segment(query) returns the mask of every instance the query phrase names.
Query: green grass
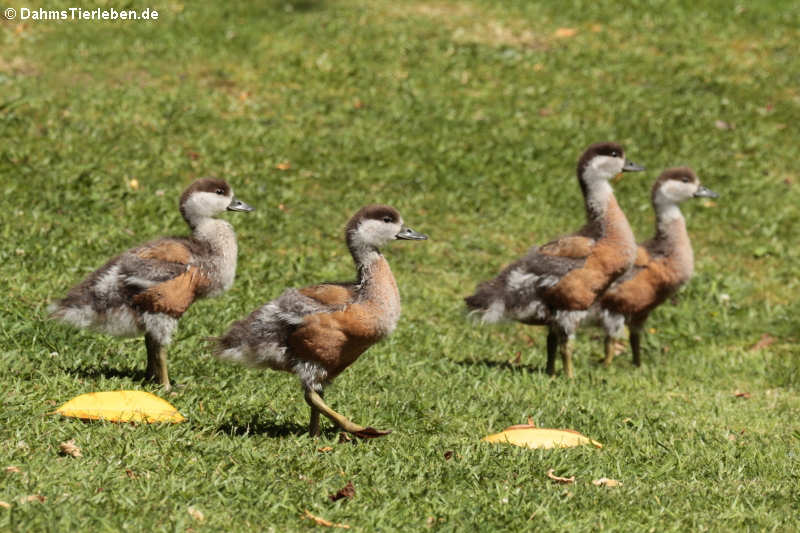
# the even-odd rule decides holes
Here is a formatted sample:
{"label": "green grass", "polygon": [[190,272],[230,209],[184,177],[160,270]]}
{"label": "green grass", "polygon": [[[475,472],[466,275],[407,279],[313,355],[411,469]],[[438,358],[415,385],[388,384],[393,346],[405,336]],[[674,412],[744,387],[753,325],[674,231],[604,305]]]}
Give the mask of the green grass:
{"label": "green grass", "polygon": [[[305,510],[355,530],[530,530],[577,531],[794,530],[800,506],[800,365],[798,361],[800,182],[798,167],[800,5],[795,2],[537,2],[314,1],[149,4],[133,0],[132,8],[156,7],[162,15],[156,23],[0,21],[0,441],[0,529],[4,531],[304,531],[316,526],[301,517]],[[641,370],[622,354],[610,370],[597,365],[603,347],[597,332],[586,331],[577,340],[575,382],[544,376],[544,331],[515,324],[481,328],[465,320],[460,299],[529,246],[578,227],[583,214],[573,166],[585,144],[617,139],[648,172],[626,178],[615,189],[638,236],[651,234],[650,184],[667,165],[691,164],[707,186],[722,194],[716,205],[690,204],[684,207],[697,256],[696,277],[675,299],[652,314]],[[257,212],[230,216],[241,240],[237,285],[222,298],[196,303],[184,317],[170,353],[171,374],[181,387],[166,396],[190,421],[181,425],[153,426],[88,423],[47,414],[60,404],[83,392],[120,389],[159,390],[143,382],[144,344],[72,330],[46,321],[46,305],[113,254],[156,235],[185,232],[175,199],[192,178],[212,174],[226,178]],[[393,204],[411,226],[432,236],[425,243],[396,243],[387,250],[405,302],[396,334],[370,350],[328,389],[331,406],[357,421],[395,432],[371,442],[341,443],[329,425],[317,441],[304,435],[308,412],[294,376],[249,371],[212,360],[201,341],[288,287],[353,276],[342,238],[343,224],[357,208],[373,201]],[[530,418],[543,427],[574,428],[602,442],[605,448],[537,451],[483,444],[479,438]],[[84,457],[61,457],[57,446],[74,438]],[[351,480],[356,497],[332,503],[327,498]],[[556,486],[544,474],[550,469],[577,482]],[[604,476],[622,481],[619,488],[595,487],[591,481]],[[749,349],[766,333],[775,341],[760,350]],[[49,10],[72,5],[54,0]]]}

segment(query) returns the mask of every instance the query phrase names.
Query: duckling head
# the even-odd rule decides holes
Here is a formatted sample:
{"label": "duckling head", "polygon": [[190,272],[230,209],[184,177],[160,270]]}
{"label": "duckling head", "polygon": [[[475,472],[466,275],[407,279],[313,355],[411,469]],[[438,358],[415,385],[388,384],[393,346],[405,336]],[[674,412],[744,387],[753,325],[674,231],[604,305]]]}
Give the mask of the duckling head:
{"label": "duckling head", "polygon": [[625,158],[624,149],[618,143],[610,142],[599,142],[589,146],[581,156],[578,162],[578,175],[580,180],[588,185],[597,181],[608,181],[623,172],[640,171],[645,170],[645,168]]}
{"label": "duckling head", "polygon": [[719,195],[706,187],[702,186],[699,179],[693,170],[688,167],[676,167],[665,170],[659,177],[654,184],[652,190],[652,201],[655,206],[660,207],[679,204],[684,201],[693,198],[703,197],[710,198],[717,198]]}
{"label": "duckling head", "polygon": [[428,239],[426,235],[419,233],[404,225],[401,215],[395,208],[384,205],[370,205],[362,208],[352,217],[347,224],[345,232],[347,244],[356,259],[364,256],[364,252],[376,251],[389,242],[396,240],[423,240]]}
{"label": "duckling head", "polygon": [[254,210],[251,206],[235,198],[232,188],[226,181],[214,178],[202,178],[195,181],[185,189],[180,198],[180,211],[185,220],[191,225],[202,219],[213,217],[227,210],[248,212]]}

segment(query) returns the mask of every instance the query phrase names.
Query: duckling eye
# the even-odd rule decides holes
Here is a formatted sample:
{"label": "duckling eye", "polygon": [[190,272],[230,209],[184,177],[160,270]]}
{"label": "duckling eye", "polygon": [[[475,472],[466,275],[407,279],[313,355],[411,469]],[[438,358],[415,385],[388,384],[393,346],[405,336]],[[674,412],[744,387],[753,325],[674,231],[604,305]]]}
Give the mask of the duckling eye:
{"label": "duckling eye", "polygon": [[610,157],[618,157],[619,155],[620,154],[616,151],[614,151],[612,150],[610,155],[612,156]]}
{"label": "duckling eye", "polygon": [[216,189],[215,193],[219,195],[224,195],[224,190],[220,188],[219,188],[217,189]]}
{"label": "duckling eye", "polygon": [[392,222],[392,221],[391,217],[387,216],[383,217],[383,219],[384,223],[388,223]]}
{"label": "duckling eye", "polygon": [[682,177],[682,182],[687,183],[691,182],[689,181],[691,180],[687,177],[686,176]]}

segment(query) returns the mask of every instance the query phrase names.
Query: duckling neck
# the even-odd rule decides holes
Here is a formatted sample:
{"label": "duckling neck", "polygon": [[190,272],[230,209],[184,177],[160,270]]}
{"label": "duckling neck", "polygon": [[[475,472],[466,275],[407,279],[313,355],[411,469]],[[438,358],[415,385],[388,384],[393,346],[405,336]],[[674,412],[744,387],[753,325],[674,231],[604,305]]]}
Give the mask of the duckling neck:
{"label": "duckling neck", "polygon": [[610,201],[614,199],[613,191],[610,184],[606,181],[600,181],[584,186],[584,197],[587,220],[590,223],[602,223],[606,216]]}
{"label": "duckling neck", "polygon": [[656,234],[654,240],[667,258],[671,267],[676,273],[680,280],[687,280],[693,274],[693,252],[689,236],[686,227],[685,220],[677,204],[668,203],[661,205],[656,205]]}
{"label": "duckling neck", "polygon": [[399,291],[393,274],[385,257],[378,250],[374,250],[365,256],[356,259],[358,274],[358,286],[359,300],[374,308],[373,315],[376,321],[376,329],[381,336],[387,335],[393,331],[399,318],[401,309]]}
{"label": "duckling neck", "polygon": [[238,250],[236,237],[232,225],[223,220],[211,218],[202,218],[202,219],[189,222],[192,231],[192,238],[208,247],[211,255],[200,260],[201,266],[209,275],[212,281],[210,296],[226,291],[232,286],[235,276]]}

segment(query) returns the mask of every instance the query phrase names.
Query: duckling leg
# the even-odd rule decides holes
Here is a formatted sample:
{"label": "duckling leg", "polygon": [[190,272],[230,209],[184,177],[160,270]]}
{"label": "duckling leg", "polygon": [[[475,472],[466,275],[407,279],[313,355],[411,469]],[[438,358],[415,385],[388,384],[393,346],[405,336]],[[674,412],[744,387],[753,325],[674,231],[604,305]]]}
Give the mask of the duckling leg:
{"label": "duckling leg", "polygon": [[164,346],[153,337],[148,332],[145,336],[145,341],[147,352],[148,362],[147,360],[146,378],[153,381],[160,383],[166,391],[170,391],[171,387],[168,376],[166,350]]}
{"label": "duckling leg", "polygon": [[383,431],[370,427],[361,426],[354,423],[328,406],[317,392],[310,388],[305,388],[305,399],[312,409],[312,425],[314,421],[314,410],[317,410],[317,420],[320,412],[327,417],[335,424],[343,430],[362,438],[371,438],[383,436],[391,433],[391,430]]}
{"label": "duckling leg", "polygon": [[641,366],[640,339],[640,330],[632,328],[630,332],[630,337],[629,337],[631,348],[633,355],[633,362],[634,366],[639,367]]}
{"label": "duckling leg", "polygon": [[561,349],[562,360],[565,376],[569,379],[575,378],[574,375],[572,361],[572,347],[571,336],[568,335],[562,338]]}
{"label": "duckling leg", "polygon": [[[319,436],[320,432],[320,411],[312,404],[310,404],[310,411],[311,409],[309,428],[309,435],[313,437]],[[322,393],[319,393],[321,399],[323,397]],[[309,401],[308,400],[307,395],[305,400]]]}
{"label": "duckling leg", "polygon": [[612,363],[615,353],[614,339],[610,335],[606,335],[605,340],[605,357],[602,364],[606,367],[610,367]]}
{"label": "duckling leg", "polygon": [[555,365],[556,355],[559,343],[559,336],[553,329],[549,329],[547,339],[547,358],[546,373],[552,377],[555,373]]}

